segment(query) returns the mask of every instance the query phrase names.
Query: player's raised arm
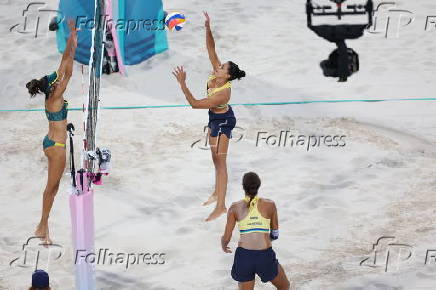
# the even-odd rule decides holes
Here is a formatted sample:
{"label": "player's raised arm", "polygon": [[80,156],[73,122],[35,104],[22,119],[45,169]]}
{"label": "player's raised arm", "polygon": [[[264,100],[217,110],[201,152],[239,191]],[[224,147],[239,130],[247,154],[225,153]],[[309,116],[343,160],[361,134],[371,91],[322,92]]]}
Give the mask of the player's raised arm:
{"label": "player's raised arm", "polygon": [[70,29],[70,36],[67,42],[66,48],[63,54],[61,62],[59,67],[57,71],[58,75],[59,83],[55,90],[55,96],[62,96],[64,91],[65,91],[69,81],[72,75],[73,69],[73,65],[75,52],[77,45],[77,29],[73,20],[69,20],[68,24]]}
{"label": "player's raised arm", "polygon": [[216,53],[215,47],[215,43],[210,26],[210,18],[207,12],[204,12],[205,18],[206,18],[205,22],[206,34],[206,44],[210,61],[214,70],[222,65]]}

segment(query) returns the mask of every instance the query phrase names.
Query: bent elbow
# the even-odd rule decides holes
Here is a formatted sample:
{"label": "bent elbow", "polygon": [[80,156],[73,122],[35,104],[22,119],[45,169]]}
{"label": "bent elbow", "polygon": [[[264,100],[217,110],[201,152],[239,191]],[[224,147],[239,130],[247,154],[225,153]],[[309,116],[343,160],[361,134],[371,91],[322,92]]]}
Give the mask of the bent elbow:
{"label": "bent elbow", "polygon": [[200,104],[194,103],[192,104],[191,105],[192,109],[202,109],[203,108]]}

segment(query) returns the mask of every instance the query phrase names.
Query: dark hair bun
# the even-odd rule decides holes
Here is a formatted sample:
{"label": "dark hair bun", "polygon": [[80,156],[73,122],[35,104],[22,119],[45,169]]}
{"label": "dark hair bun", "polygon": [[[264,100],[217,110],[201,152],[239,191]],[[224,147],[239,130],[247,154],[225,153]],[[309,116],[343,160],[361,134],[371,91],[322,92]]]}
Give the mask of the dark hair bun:
{"label": "dark hair bun", "polygon": [[238,65],[234,63],[231,61],[229,61],[229,67],[230,81],[237,79],[239,80],[243,77],[245,77],[245,71],[240,70]]}
{"label": "dark hair bun", "polygon": [[246,75],[245,71],[241,70],[239,70],[238,75],[238,80],[246,76]]}
{"label": "dark hair bun", "polygon": [[42,87],[42,85],[40,80],[34,79],[32,80],[26,84],[26,88],[28,89],[29,94],[33,97],[38,94],[42,93],[41,85]]}

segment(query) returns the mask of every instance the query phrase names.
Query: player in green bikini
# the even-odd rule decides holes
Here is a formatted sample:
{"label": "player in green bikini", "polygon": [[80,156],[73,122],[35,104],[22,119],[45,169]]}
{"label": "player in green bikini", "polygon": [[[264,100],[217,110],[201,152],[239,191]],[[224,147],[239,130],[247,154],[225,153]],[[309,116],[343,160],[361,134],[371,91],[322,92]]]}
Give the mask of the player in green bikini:
{"label": "player in green bikini", "polygon": [[52,243],[50,238],[48,222],[50,212],[56,195],[58,190],[61,178],[64,172],[66,161],[66,152],[65,145],[67,137],[66,127],[67,125],[67,107],[68,103],[64,100],[63,96],[73,72],[73,63],[75,52],[77,45],[77,31],[74,22],[70,21],[69,25],[71,33],[60,65],[57,71],[40,79],[32,79],[26,86],[32,98],[38,94],[45,94],[45,111],[49,126],[49,130],[43,141],[43,150],[48,159],[48,180],[43,195],[42,216],[34,234],[48,244]]}

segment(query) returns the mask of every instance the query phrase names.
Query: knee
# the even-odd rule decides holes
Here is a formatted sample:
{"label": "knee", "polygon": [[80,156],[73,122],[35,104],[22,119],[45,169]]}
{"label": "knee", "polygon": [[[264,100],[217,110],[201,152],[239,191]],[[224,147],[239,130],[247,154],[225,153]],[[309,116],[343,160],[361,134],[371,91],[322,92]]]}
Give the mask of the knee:
{"label": "knee", "polygon": [[217,166],[216,171],[217,169],[218,174],[227,174],[227,168],[225,164],[219,164],[221,165]]}
{"label": "knee", "polygon": [[226,168],[226,156],[224,155],[217,155],[216,160],[216,162],[215,162],[219,168],[224,169]]}

